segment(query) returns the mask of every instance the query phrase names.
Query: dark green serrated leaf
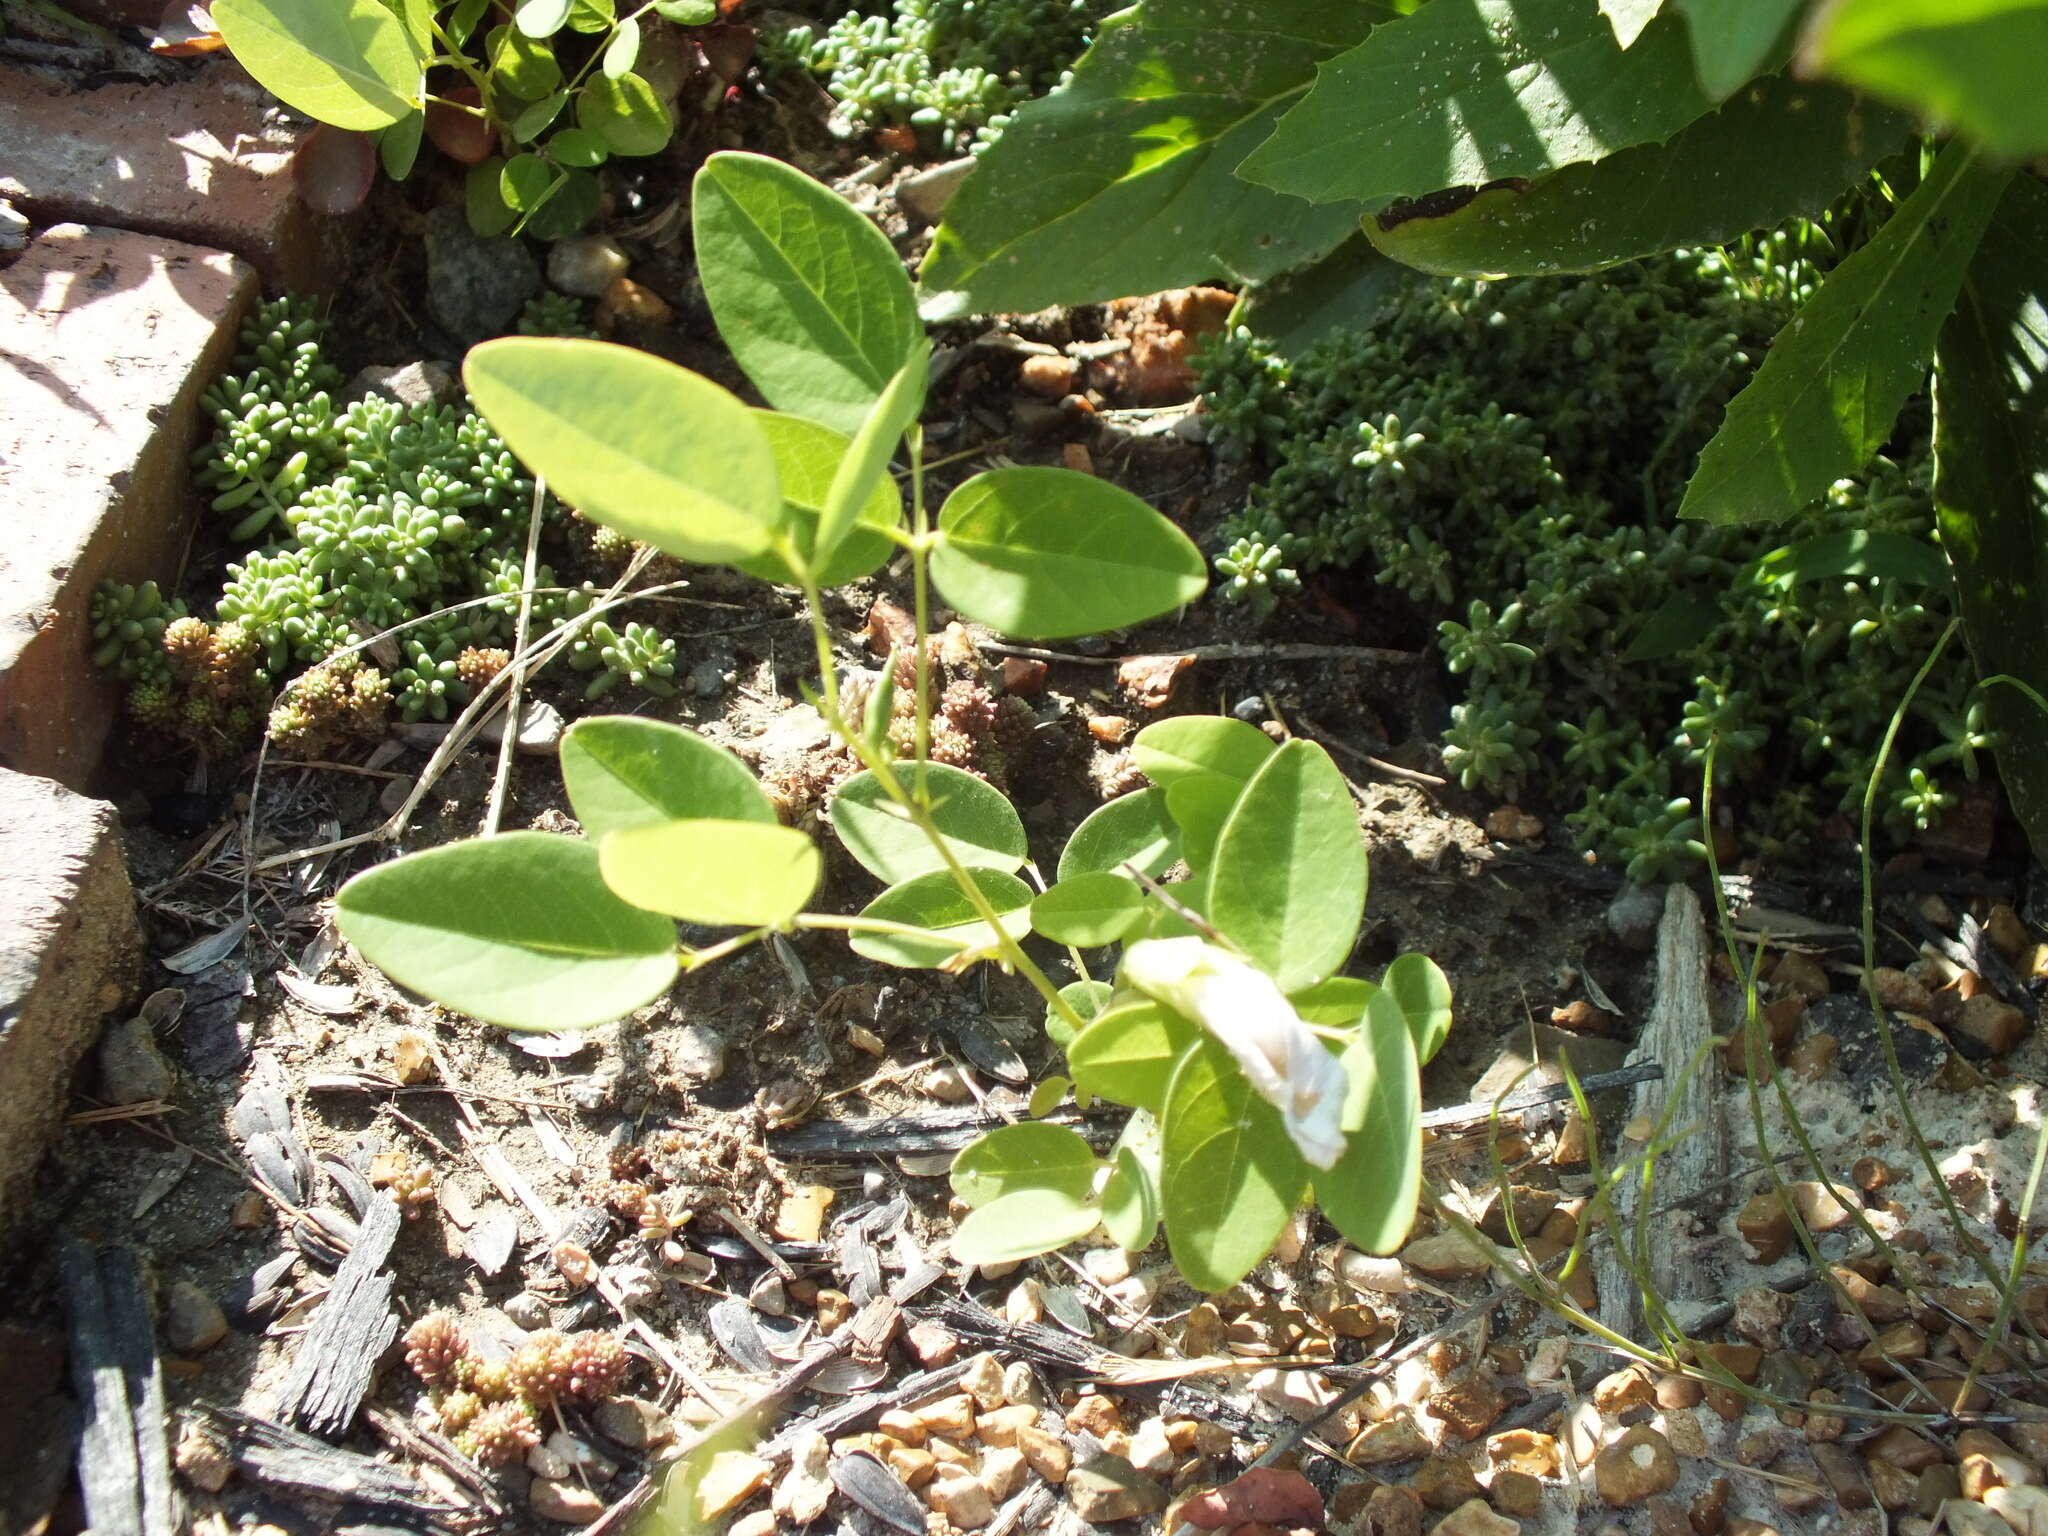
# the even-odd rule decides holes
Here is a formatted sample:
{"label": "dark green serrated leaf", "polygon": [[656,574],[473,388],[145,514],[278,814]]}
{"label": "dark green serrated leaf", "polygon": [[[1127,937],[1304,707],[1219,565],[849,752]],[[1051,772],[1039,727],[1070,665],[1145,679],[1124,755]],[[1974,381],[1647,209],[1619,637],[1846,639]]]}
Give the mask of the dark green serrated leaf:
{"label": "dark green serrated leaf", "polygon": [[1712,108],[1695,77],[1683,22],[1667,16],[1652,20],[1626,51],[1590,0],[1433,0],[1412,16],[1374,30],[1361,44],[1322,65],[1313,88],[1238,169],[1248,181],[1317,202],[1350,201],[1374,211],[1395,198],[1426,196],[1445,188],[1478,186],[1498,178],[1534,176],[1643,144],[1660,143]]}
{"label": "dark green serrated leaf", "polygon": [[1731,403],[1720,429],[1706,447],[1680,509],[1681,515],[1718,523],[1737,523],[1789,516],[1818,498],[1835,480],[1859,470],[1890,434],[1900,406],[1924,380],[1936,333],[1953,305],[1973,250],[2011,173],[1986,167],[1973,149],[1957,141],[1944,150],[1924,182],[1870,241],[1838,267],[1777,338],[1758,373]]}
{"label": "dark green serrated leaf", "polygon": [[2048,3],[2038,0],[1841,0],[1818,11],[1803,62],[1962,131],[2003,156],[2022,158],[2048,153],[2048,91],[2042,90],[2041,61],[2048,56]]}
{"label": "dark green serrated leaf", "polygon": [[1292,360],[1319,340],[1338,331],[1366,331],[1405,268],[1376,249],[1363,232],[1356,232],[1331,251],[1301,267],[1256,284],[1245,292],[1239,319],[1277,355]]}
{"label": "dark green serrated leaf", "polygon": [[1237,1283],[1268,1253],[1308,1187],[1308,1169],[1287,1134],[1278,1110],[1258,1096],[1221,1045],[1205,1039],[1183,1057],[1173,1076],[1161,1122],[1162,1207],[1172,1259],[1194,1289],[1217,1294]]}

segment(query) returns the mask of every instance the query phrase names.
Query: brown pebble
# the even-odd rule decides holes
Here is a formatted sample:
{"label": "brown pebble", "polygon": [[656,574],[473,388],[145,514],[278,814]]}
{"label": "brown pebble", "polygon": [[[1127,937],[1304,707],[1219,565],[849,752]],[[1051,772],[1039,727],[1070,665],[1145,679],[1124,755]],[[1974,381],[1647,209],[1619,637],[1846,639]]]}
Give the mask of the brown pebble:
{"label": "brown pebble", "polygon": [[1839,1052],[1839,1042],[1835,1036],[1825,1033],[1816,1033],[1798,1042],[1786,1055],[1786,1068],[1797,1077],[1808,1082],[1818,1081],[1832,1066]]}
{"label": "brown pebble", "polygon": [[2027,1033],[2028,1021],[2021,1011],[1988,993],[1980,993],[1963,1004],[1955,1029],[1958,1046],[1968,1052],[1997,1057],[2008,1054],[2019,1045]]}
{"label": "brown pebble", "polygon": [[1410,1485],[1427,1508],[1447,1513],[1480,1494],[1480,1486],[1470,1466],[1464,1461],[1442,1456],[1432,1456],[1425,1459],[1410,1479]]}
{"label": "brown pebble", "polygon": [[1799,952],[1787,952],[1780,957],[1770,974],[1770,979],[1781,992],[1796,993],[1811,1002],[1825,996],[1831,990],[1827,974],[1818,962],[1810,956]]}
{"label": "brown pebble", "polygon": [[1542,1482],[1529,1474],[1509,1469],[1502,1469],[1494,1474],[1488,1492],[1494,1507],[1503,1515],[1523,1519],[1535,1516],[1541,1508],[1543,1493]]}
{"label": "brown pebble", "polygon": [[1131,723],[1127,718],[1113,715],[1091,715],[1087,721],[1087,728],[1091,737],[1098,742],[1107,745],[1120,744],[1130,733]]}
{"label": "brown pebble", "polygon": [[1042,398],[1055,400],[1073,392],[1079,377],[1080,364],[1074,359],[1063,356],[1026,356],[1019,370],[1019,383],[1024,390]]}
{"label": "brown pebble", "polygon": [[820,1332],[829,1336],[852,1318],[855,1309],[849,1297],[843,1292],[829,1288],[820,1288],[815,1299],[815,1313]]}
{"label": "brown pebble", "polygon": [[1359,1536],[1422,1536],[1422,1505],[1411,1489],[1399,1485],[1381,1484],[1373,1488],[1365,1503],[1356,1528]]}
{"label": "brown pebble", "polygon": [[1838,1194],[1827,1185],[1817,1180],[1793,1182],[1787,1188],[1793,1207],[1809,1230],[1816,1233],[1832,1232],[1851,1223],[1850,1211]]}
{"label": "brown pebble", "polygon": [[1737,1215],[1737,1231],[1749,1246],[1751,1261],[1760,1264],[1773,1264],[1788,1251],[1794,1237],[1792,1224],[1775,1191],[1767,1190],[1751,1198]]}
{"label": "brown pebble", "polygon": [[2032,941],[2026,926],[2009,904],[1999,903],[1994,905],[1986,916],[1983,926],[1986,936],[2003,957],[2012,962],[2018,962]]}
{"label": "brown pebble", "polygon": [[1592,1395],[1596,1407],[1604,1414],[1618,1416],[1632,1408],[1650,1405],[1654,1400],[1654,1388],[1648,1368],[1640,1363],[1627,1366],[1600,1379],[1594,1386]]}
{"label": "brown pebble", "polygon": [[675,317],[674,308],[658,294],[644,285],[622,276],[614,280],[597,305],[593,315],[593,322],[600,331],[609,334],[618,323],[658,326],[671,324]]}
{"label": "brown pebble", "polygon": [[1085,444],[1077,442],[1069,442],[1062,445],[1062,460],[1064,467],[1073,472],[1091,475],[1095,473],[1094,465],[1091,453]]}
{"label": "brown pebble", "polygon": [[1445,1424],[1450,1433],[1463,1440],[1470,1441],[1485,1433],[1506,1409],[1505,1398],[1490,1372],[1472,1369],[1447,1382],[1427,1399],[1428,1412]]}
{"label": "brown pebble", "polygon": [[1553,1025],[1574,1033],[1600,1035],[1608,1034],[1613,1026],[1613,1016],[1582,998],[1552,1010],[1550,1020]]}
{"label": "brown pebble", "polygon": [[1726,1511],[1732,1485],[1726,1476],[1716,1476],[1693,1499],[1688,1507],[1688,1518],[1697,1536],[1718,1536],[1726,1526]]}
{"label": "brown pebble", "polygon": [[1001,679],[1003,692],[1023,698],[1034,698],[1043,694],[1046,684],[1048,667],[1044,661],[1031,658],[1005,657],[1001,663]]}
{"label": "brown pebble", "polygon": [[1555,1436],[1533,1429],[1524,1428],[1500,1432],[1488,1438],[1487,1447],[1489,1459],[1496,1468],[1520,1472],[1540,1479],[1557,1476],[1560,1465],[1559,1446]]}
{"label": "brown pebble", "polygon": [[1612,1507],[1627,1507],[1651,1496],[1669,1491],[1678,1482],[1678,1462],[1665,1436],[1645,1425],[1628,1430],[1597,1454],[1594,1464],[1595,1482],[1601,1495]]}

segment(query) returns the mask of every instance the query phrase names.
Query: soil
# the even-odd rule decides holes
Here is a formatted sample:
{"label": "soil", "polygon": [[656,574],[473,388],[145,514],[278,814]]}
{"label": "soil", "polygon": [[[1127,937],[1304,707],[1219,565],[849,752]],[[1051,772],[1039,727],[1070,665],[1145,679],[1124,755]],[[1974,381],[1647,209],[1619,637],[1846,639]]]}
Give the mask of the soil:
{"label": "soil", "polygon": [[[343,879],[391,854],[473,834],[483,820],[497,753],[473,746],[441,772],[401,838],[281,861],[244,882],[251,861],[332,843],[373,828],[427,764],[431,730],[344,765],[125,763],[120,795],[146,930],[165,957],[249,915],[247,934],[224,958],[159,981],[187,992],[185,1018],[161,1038],[179,1083],[163,1113],[74,1122],[49,1160],[42,1207],[50,1225],[142,1251],[161,1295],[180,1281],[224,1301],[291,1242],[291,1214],[253,1185],[232,1112],[251,1083],[282,1082],[304,1151],[383,1179],[400,1166],[429,1173],[433,1196],[411,1209],[392,1260],[403,1319],[452,1307],[478,1332],[517,1342],[512,1314],[570,1330],[615,1326],[616,1313],[559,1258],[542,1223],[594,1210],[592,1257],[653,1272],[631,1390],[701,1421],[696,1381],[731,1403],[759,1386],[714,1339],[707,1313],[722,1297],[758,1295],[771,1270],[752,1242],[766,1234],[809,1285],[848,1290],[843,1234],[850,1219],[907,1200],[886,1267],[943,1255],[952,1220],[942,1156],[809,1160],[777,1151],[784,1126],[936,1112],[961,1090],[1015,1114],[1021,1093],[1060,1068],[1030,988],[985,966],[961,978],[877,967],[822,933],[756,948],[689,978],[636,1017],[575,1037],[519,1037],[472,1023],[402,993],[335,938],[325,906]],[[1617,1066],[1652,1001],[1653,961],[1607,920],[1620,882],[1521,827],[1512,846],[1487,834],[1496,806],[1427,778],[1446,702],[1427,623],[1359,575],[1332,581],[1254,636],[1239,611],[1205,600],[1177,618],[1054,651],[1030,752],[1009,775],[1041,869],[1123,773],[1122,749],[1088,721],[1227,711],[1327,741],[1356,785],[1373,878],[1365,929],[1348,970],[1369,977],[1408,950],[1433,956],[1453,981],[1457,1024],[1425,1080],[1427,1104],[1465,1103],[1576,1002],[1615,1014],[1607,1033],[1572,1037],[1581,1071]],[[1086,463],[1177,519],[1199,542],[1244,496],[1241,472],[1213,463],[1185,411],[1055,406],[1020,389],[1017,358],[966,325],[940,335],[942,380],[926,413],[937,494],[990,463]],[[815,823],[834,766],[798,693],[813,657],[794,594],[694,568],[683,591],[630,611],[678,638],[680,676],[707,679],[669,699],[614,697],[606,705],[688,725],[764,763],[802,768],[797,819]],[[1933,1094],[1923,1109],[1947,1179],[1968,1163],[1975,1233],[2002,1266],[2031,1152],[2044,1050],[2036,1030],[2022,1052]],[[1010,1275],[947,1279],[1015,1322],[1061,1290],[1092,1309],[1093,1343],[1132,1356],[1179,1337],[1199,1299],[1166,1274],[1163,1244],[1125,1264],[1048,1257]],[[336,334],[344,370],[436,350],[420,329],[418,217],[440,190],[429,181],[377,190]],[[301,1256],[282,1310],[169,1365],[172,1402],[270,1407],[332,1268]],[[722,142],[774,147],[852,187],[914,258],[925,235],[903,226],[885,183],[805,119],[750,100],[634,191],[641,221],[684,195],[690,160]],[[1911,1194],[1889,1224],[1946,1243],[1931,1189],[1877,1093],[1836,1073],[1798,1086],[1801,1108],[1832,1173],[1869,1154],[1897,1165]],[[1417,1402],[1482,1363],[1507,1386],[1509,1418],[1559,1390],[1526,1367],[1560,1322],[1517,1299],[1442,1339],[1396,1386]],[[745,389],[715,341],[681,241],[637,243],[635,275],[676,307],[674,324],[621,335]],[[1371,1359],[1434,1329],[1489,1282],[1407,1274],[1402,1288],[1355,1293],[1379,1326],[1328,1345],[1340,1362]],[[1190,1481],[1223,1483],[1286,1426],[1298,1406],[1284,1383],[1238,1371],[1199,1377],[1200,1388],[1254,1428]],[[1310,1221],[1249,1284],[1261,1307],[1297,1317],[1327,1312],[1331,1232]],[[1743,1422],[1702,1421],[1737,1474],[1733,1506],[1791,1531],[1823,1528],[1768,1478],[1748,1475],[1738,1442],[1777,1419],[1757,1409]],[[1511,1136],[1515,1179],[1584,1197],[1588,1170],[1556,1159],[1563,1117],[1541,1111]],[[572,830],[553,759],[515,755],[503,826]],[[1198,660],[1159,710],[1119,692],[1121,658],[1235,645],[1240,657]],[[842,665],[873,665],[861,635],[876,601],[910,602],[905,583],[888,573],[829,597]],[[697,1213],[669,1257],[631,1232],[622,1185],[685,1193]],[[321,1519],[234,1482],[217,1496],[186,1490],[202,1519],[317,1529]],[[1493,1185],[1483,1136],[1440,1139],[1432,1175],[1477,1206]],[[1803,1259],[1746,1270],[1732,1214],[1759,1184],[1753,1155],[1716,1228],[1747,1284],[1811,1280]],[[1009,335],[1056,346],[1100,338],[1110,321],[1102,309],[1027,317]],[[1556,1484],[1524,1530],[1590,1528],[1606,1515],[1645,1531],[1647,1516],[1584,1507]],[[853,910],[873,886],[826,834],[825,908]],[[50,1317],[54,1280],[47,1259],[26,1254],[14,1273],[19,1314]],[[1357,1475],[1319,1452],[1293,1454],[1331,1504]],[[514,1529],[559,1529],[527,1511],[526,1470],[499,1473]],[[570,719],[585,711],[577,679],[542,676],[533,692]],[[792,1195],[821,1184],[833,1192],[822,1233],[801,1230]],[[373,1399],[409,1411],[420,1384],[394,1359]],[[1161,1414],[1162,1383],[1125,1393],[1125,1427]],[[1618,1364],[1581,1341],[1570,1370],[1587,1388]],[[496,1268],[472,1256],[508,1217],[518,1242]],[[226,552],[200,550],[186,583],[205,597]],[[1689,1455],[1680,1499],[1725,1474]],[[633,1485],[636,1458],[607,1444],[627,1470],[598,1489],[609,1502]],[[1808,915],[1842,917],[1840,890],[1799,898]],[[1972,870],[1934,882],[1978,886],[1980,915],[1999,882]],[[333,1184],[318,1176],[304,1204],[348,1208]],[[1087,1373],[1045,1369],[1052,1391],[1073,1392]],[[1119,1267],[1153,1277],[1135,1307],[1120,1275]],[[892,1380],[917,1368],[900,1349],[888,1362]],[[1608,1156],[1621,1127],[1601,1103]],[[347,1443],[374,1452],[380,1441],[360,1426]],[[1885,959],[1906,965],[1916,946],[1891,943]],[[1413,1462],[1372,1472],[1413,1482]],[[497,1153],[513,1187],[478,1160]]]}

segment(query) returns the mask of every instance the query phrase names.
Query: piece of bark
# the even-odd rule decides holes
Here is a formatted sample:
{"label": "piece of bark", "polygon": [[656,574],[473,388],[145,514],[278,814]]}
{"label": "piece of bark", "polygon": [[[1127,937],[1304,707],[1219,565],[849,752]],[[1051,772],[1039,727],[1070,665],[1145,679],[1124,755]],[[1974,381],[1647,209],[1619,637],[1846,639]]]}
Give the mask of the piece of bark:
{"label": "piece of bark", "polygon": [[168,1414],[163,1373],[140,1262],[134,1250],[123,1247],[102,1251],[99,1261],[109,1314],[133,1413],[145,1530],[171,1532],[180,1528],[183,1518],[182,1502],[172,1481],[170,1452],[166,1429]]}
{"label": "piece of bark", "polygon": [[[103,1267],[102,1256],[68,1231],[57,1238],[57,1266],[75,1390],[83,1406],[78,1445],[77,1470],[90,1528],[101,1536],[171,1536],[179,1521],[170,1506],[167,1480],[152,1492],[145,1462],[164,1464],[161,1383],[156,1381],[157,1416],[145,1427],[137,1395],[148,1398],[156,1353],[145,1300],[137,1290],[116,1300],[113,1293],[139,1287],[139,1274],[131,1263]],[[153,1428],[157,1448],[153,1458],[143,1449],[144,1428]],[[141,1338],[132,1337],[140,1319]]]}
{"label": "piece of bark", "polygon": [[400,1217],[396,1203],[380,1194],[367,1208],[355,1241],[292,1358],[291,1370],[279,1400],[280,1417],[316,1434],[335,1437],[347,1430],[373,1383],[377,1367],[397,1337],[398,1322],[391,1305],[394,1277],[383,1269],[400,1228]]}
{"label": "piece of bark", "polygon": [[[1671,1130],[1691,1130],[1658,1156],[1655,1188],[1665,1202],[1685,1202],[1697,1195],[1691,1214],[1708,1231],[1725,1196],[1731,1156],[1723,1074],[1711,1058],[1686,1069],[1713,1031],[1708,989],[1706,929],[1699,901],[1689,887],[1675,883],[1668,888],[1657,935],[1655,1000],[1632,1054],[1638,1060],[1667,1062],[1678,1075],[1675,1086],[1639,1085],[1629,1117],[1658,1121],[1675,1092],[1678,1102],[1668,1121]],[[1659,1223],[1660,1239],[1648,1245],[1648,1277],[1665,1302],[1690,1302],[1714,1296],[1725,1287],[1704,1263],[1704,1246],[1683,1232],[1681,1224]],[[1601,1252],[1595,1273],[1603,1323],[1627,1337],[1644,1337],[1643,1303],[1636,1284],[1610,1245]],[[1642,1197],[1641,1180],[1631,1177],[1618,1181],[1615,1191],[1616,1217],[1622,1231],[1633,1231]]]}
{"label": "piece of bark", "polygon": [[309,1506],[322,1517],[322,1529],[377,1529],[455,1531],[488,1513],[482,1506],[456,1507],[434,1500],[409,1469],[337,1447],[280,1423],[218,1404],[200,1403],[197,1408],[211,1423],[239,1473],[247,1480],[293,1503]]}
{"label": "piece of bark", "polygon": [[[994,1111],[973,1103],[910,1113],[846,1121],[814,1120],[771,1134],[771,1145],[778,1155],[823,1158],[863,1158],[876,1155],[900,1155],[956,1150],[969,1144],[986,1129],[1009,1122]],[[1119,1129],[1107,1116],[1082,1116],[1065,1111],[1046,1117],[1046,1123],[1068,1125],[1092,1141],[1108,1144]]]}

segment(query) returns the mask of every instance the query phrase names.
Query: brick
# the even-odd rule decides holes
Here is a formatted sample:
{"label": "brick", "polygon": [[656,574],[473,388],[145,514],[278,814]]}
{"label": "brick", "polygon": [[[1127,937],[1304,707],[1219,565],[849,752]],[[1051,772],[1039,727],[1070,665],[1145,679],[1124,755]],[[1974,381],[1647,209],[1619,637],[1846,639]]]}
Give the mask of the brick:
{"label": "brick", "polygon": [[[0,412],[0,505],[9,509],[10,537],[0,548],[0,765],[85,789],[118,708],[117,692],[91,663],[91,593],[102,579],[173,581],[186,542],[193,505],[187,457],[199,431],[198,396],[232,358],[239,321],[257,291],[254,271],[228,254],[121,231],[60,225],[44,232],[0,278],[0,352],[7,404]],[[0,863],[18,863],[10,847]]]}
{"label": "brick", "polygon": [[71,1071],[100,1032],[105,1016],[120,1005],[137,972],[141,941],[113,807],[44,779],[0,769],[0,826],[5,828],[5,853],[0,862],[0,1030],[0,1235],[22,1223],[37,1163],[62,1114]]}
{"label": "brick", "polygon": [[39,224],[71,222],[110,226],[232,252],[254,264],[272,289],[318,290],[327,271],[321,219],[297,201],[290,171],[297,133],[265,121],[268,98],[229,58],[217,57],[192,80],[172,84],[118,83],[87,90],[66,90],[23,70],[0,67],[0,143],[8,147],[0,168],[0,196],[9,197]]}

